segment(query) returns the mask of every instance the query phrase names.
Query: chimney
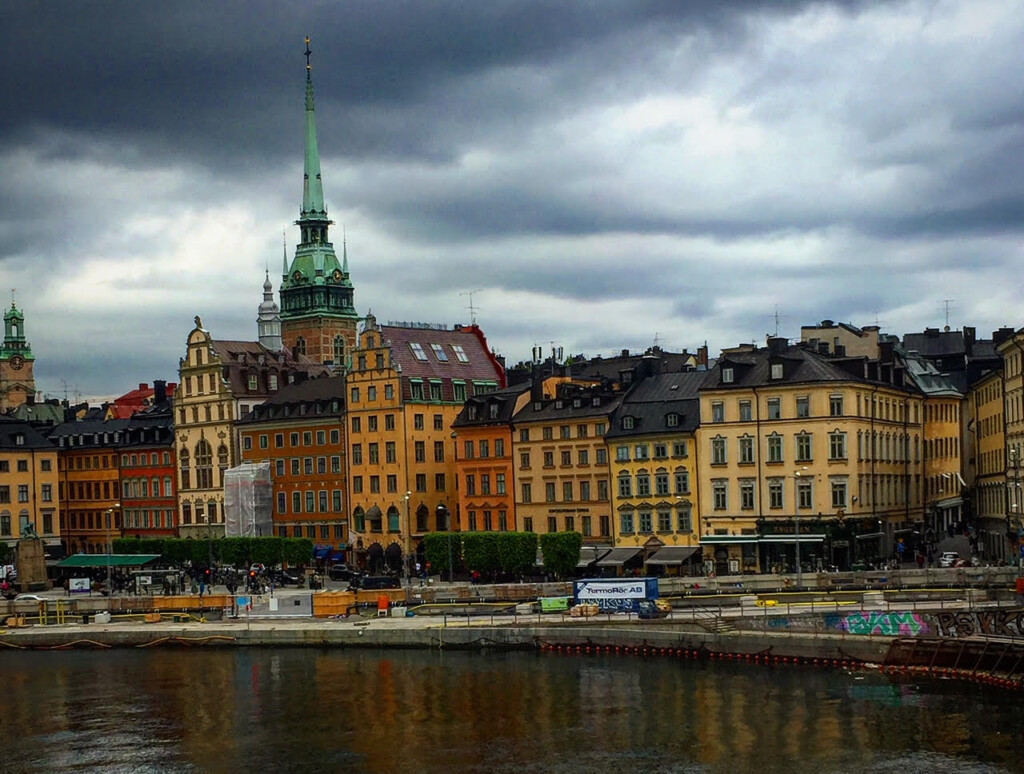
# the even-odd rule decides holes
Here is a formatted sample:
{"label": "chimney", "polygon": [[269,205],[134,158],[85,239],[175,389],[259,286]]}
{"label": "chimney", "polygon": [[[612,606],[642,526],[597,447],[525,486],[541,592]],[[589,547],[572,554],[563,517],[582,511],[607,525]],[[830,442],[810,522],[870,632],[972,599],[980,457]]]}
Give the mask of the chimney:
{"label": "chimney", "polygon": [[767,342],[768,350],[773,355],[779,355],[784,352],[788,345],[788,339],[781,337],[768,337]]}
{"label": "chimney", "polygon": [[706,343],[697,349],[697,365],[707,367],[709,358],[708,355],[708,346]]}
{"label": "chimney", "polygon": [[963,337],[966,351],[970,354],[976,339],[976,328],[972,326],[963,326]]}
{"label": "chimney", "polygon": [[621,352],[621,357],[625,358],[629,357],[629,350],[627,349],[622,349]]}
{"label": "chimney", "polygon": [[153,386],[154,392],[154,405],[161,405],[167,402],[167,385],[165,380],[154,380]]}
{"label": "chimney", "polygon": [[543,381],[541,377],[539,364],[535,362],[532,365],[530,397],[531,395],[531,402],[536,403],[541,401],[545,398],[543,391]]}

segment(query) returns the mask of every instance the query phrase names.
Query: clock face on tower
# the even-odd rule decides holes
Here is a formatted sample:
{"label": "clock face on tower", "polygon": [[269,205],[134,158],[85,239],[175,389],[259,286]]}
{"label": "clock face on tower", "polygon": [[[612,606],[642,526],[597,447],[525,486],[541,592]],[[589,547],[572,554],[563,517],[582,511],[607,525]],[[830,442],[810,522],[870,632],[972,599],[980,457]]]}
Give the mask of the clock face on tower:
{"label": "clock face on tower", "polygon": [[14,370],[21,370],[23,367],[25,362],[24,358],[20,355],[15,355],[11,357],[10,362],[11,368]]}

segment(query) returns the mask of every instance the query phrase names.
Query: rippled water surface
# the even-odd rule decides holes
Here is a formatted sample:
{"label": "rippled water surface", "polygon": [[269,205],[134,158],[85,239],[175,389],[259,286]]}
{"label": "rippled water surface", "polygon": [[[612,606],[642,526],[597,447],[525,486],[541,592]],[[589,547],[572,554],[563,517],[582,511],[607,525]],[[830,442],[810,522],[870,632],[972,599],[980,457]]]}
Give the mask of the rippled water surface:
{"label": "rippled water surface", "polygon": [[792,772],[963,773],[1024,771],[1023,703],[1019,697],[941,681],[893,686],[878,675],[634,658],[289,649],[285,650],[120,651],[0,654],[0,772],[494,772],[498,774],[533,772]]}

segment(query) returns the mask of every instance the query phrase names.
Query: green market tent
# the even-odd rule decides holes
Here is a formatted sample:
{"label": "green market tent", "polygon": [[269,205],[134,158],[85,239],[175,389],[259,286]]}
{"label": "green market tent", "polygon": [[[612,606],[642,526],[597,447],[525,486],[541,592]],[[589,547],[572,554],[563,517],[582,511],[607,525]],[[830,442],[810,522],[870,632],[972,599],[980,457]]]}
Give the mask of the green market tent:
{"label": "green market tent", "polygon": [[141,567],[160,559],[162,555],[140,554],[76,554],[55,564],[55,568],[94,568],[119,567]]}

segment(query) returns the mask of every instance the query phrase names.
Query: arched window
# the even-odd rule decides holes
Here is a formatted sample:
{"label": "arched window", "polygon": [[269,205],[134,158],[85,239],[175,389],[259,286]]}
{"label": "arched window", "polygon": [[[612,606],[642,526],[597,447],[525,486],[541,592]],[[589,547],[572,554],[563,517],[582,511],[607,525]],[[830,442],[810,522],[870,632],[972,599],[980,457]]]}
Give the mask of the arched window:
{"label": "arched window", "polygon": [[191,489],[190,464],[190,459],[188,450],[183,448],[180,452],[179,456],[181,479],[181,489]]}
{"label": "arched window", "polygon": [[345,351],[345,341],[342,335],[338,335],[334,337],[333,352],[333,361],[335,365],[344,365]]}
{"label": "arched window", "polygon": [[210,445],[204,438],[197,443],[195,451],[196,463],[196,480],[198,489],[208,489],[212,488],[212,451]]}
{"label": "arched window", "polygon": [[306,341],[304,337],[298,337],[296,341],[295,348],[295,355],[306,355]]}
{"label": "arched window", "polygon": [[220,483],[223,484],[225,473],[229,465],[229,453],[227,447],[223,444],[221,444],[218,449],[218,464],[220,479]]}

